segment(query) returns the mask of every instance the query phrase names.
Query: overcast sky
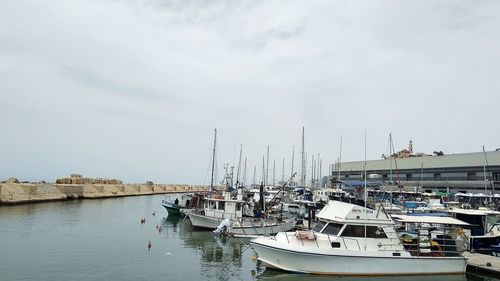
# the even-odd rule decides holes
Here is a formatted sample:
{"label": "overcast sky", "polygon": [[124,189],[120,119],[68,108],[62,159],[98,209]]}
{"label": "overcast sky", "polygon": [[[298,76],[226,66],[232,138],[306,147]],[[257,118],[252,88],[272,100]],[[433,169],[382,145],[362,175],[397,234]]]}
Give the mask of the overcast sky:
{"label": "overcast sky", "polygon": [[293,147],[295,146],[295,167],[299,167],[302,125],[305,129],[305,148],[308,156],[320,154],[323,161],[323,176],[339,156],[341,134],[343,138],[342,161],[364,160],[364,130],[367,134],[367,159],[378,159],[389,150],[389,132],[397,150],[404,148],[412,138],[416,152],[430,153],[439,149],[448,154],[491,150],[500,147],[500,1],[234,1],[98,0],[44,1],[2,0],[0,4],[0,180],[13,176],[23,180],[53,180],[76,172],[91,177],[119,178],[127,182],[142,182],[206,184],[214,128],[218,129],[218,164],[238,162],[239,146],[243,144],[243,157],[247,156],[247,181],[252,181],[255,165],[259,181],[266,147],[270,146],[270,167],[276,158],[276,178],[281,179],[282,157],[289,175]]}

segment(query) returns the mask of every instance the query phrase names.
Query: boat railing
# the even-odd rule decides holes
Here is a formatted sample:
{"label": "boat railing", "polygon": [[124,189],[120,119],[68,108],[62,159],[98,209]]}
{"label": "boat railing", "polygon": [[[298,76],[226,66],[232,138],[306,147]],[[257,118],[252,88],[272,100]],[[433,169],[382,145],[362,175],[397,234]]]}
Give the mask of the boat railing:
{"label": "boat railing", "polygon": [[339,237],[343,240],[343,243],[346,250],[348,250],[347,243],[345,242],[346,238],[348,240],[354,240],[356,243],[358,247],[358,250],[362,250],[361,249],[358,239],[346,237],[341,237],[343,236]]}

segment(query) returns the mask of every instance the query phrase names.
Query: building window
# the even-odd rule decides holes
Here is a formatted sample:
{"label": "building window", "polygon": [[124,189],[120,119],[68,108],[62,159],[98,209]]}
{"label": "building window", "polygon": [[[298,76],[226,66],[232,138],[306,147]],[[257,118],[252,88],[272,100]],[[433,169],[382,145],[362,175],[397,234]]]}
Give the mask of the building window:
{"label": "building window", "polygon": [[496,172],[497,173],[493,173],[492,176],[493,181],[500,181],[500,173]]}
{"label": "building window", "polygon": [[441,178],[441,174],[439,173],[435,173],[434,176],[434,180],[440,180]]}
{"label": "building window", "polygon": [[388,178],[388,176],[389,175],[386,174],[382,175],[382,179],[385,180],[389,179]]}
{"label": "building window", "polygon": [[406,174],[406,178],[407,180],[411,180],[412,178],[412,174]]}
{"label": "building window", "polygon": [[467,179],[468,181],[472,181],[476,180],[476,174],[474,173],[468,173],[467,175]]}

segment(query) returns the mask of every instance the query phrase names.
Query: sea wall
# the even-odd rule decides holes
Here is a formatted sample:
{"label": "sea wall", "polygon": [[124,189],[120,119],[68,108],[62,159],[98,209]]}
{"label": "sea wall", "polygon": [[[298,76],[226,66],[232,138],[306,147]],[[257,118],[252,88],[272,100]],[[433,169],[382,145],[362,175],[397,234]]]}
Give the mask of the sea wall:
{"label": "sea wall", "polygon": [[15,204],[62,200],[73,199],[81,199],[104,198],[126,196],[133,196],[172,193],[195,192],[202,192],[208,190],[208,186],[179,184],[58,184],[36,183],[0,183],[0,205],[5,204]]}

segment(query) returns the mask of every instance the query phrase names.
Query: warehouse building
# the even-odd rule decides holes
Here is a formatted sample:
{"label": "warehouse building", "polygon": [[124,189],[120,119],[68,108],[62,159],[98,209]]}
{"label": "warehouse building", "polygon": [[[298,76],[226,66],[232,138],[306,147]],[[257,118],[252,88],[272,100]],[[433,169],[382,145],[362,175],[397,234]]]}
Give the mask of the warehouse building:
{"label": "warehouse building", "polygon": [[[410,142],[410,149],[402,152],[408,152],[404,158],[393,155],[380,160],[366,161],[366,169],[369,182],[377,181],[383,184],[397,185],[398,181],[404,189],[411,190],[417,186],[422,191],[431,192],[435,191],[455,193],[469,193],[498,194],[500,189],[500,151],[481,152],[445,155],[424,155],[414,156]],[[364,161],[356,161],[331,164],[332,179],[346,182],[364,180]]]}

